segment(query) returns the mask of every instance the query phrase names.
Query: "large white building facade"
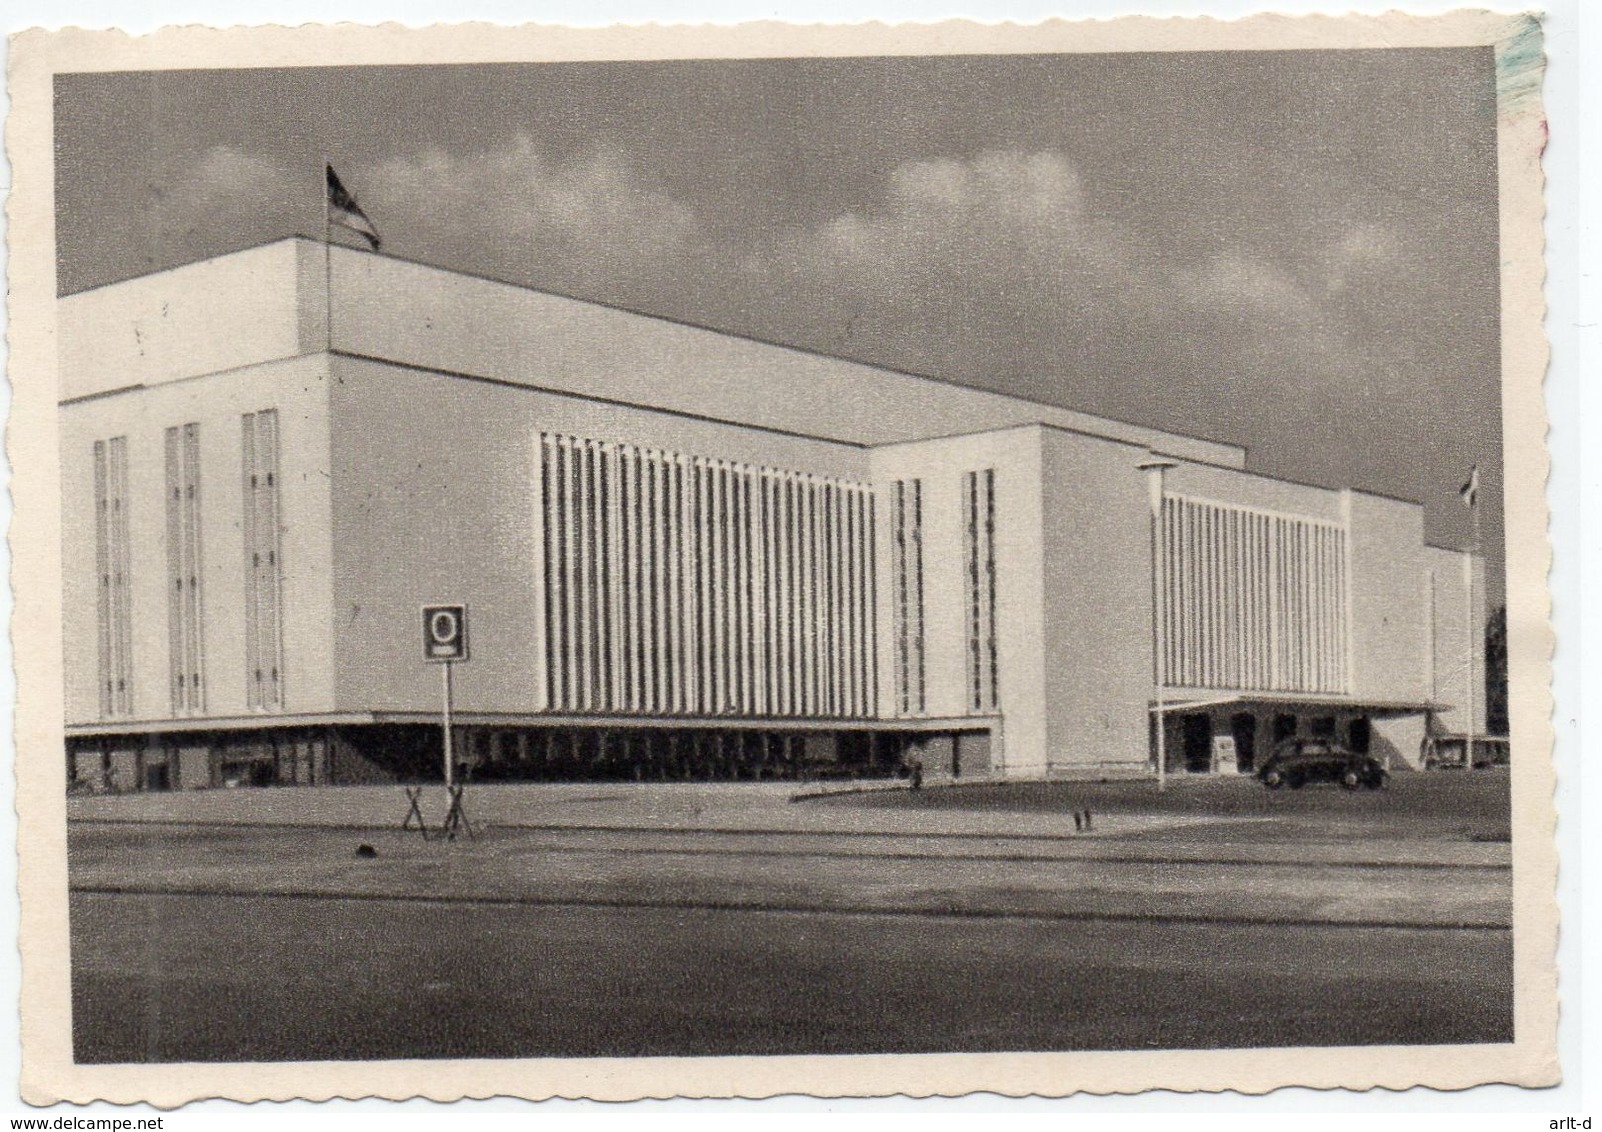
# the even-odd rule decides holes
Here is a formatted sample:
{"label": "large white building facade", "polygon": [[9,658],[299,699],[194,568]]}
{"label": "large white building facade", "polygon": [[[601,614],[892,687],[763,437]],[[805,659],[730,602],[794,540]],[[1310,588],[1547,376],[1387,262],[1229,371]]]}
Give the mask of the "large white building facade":
{"label": "large white building facade", "polygon": [[[1425,544],[1419,503],[1278,481],[1247,470],[1244,450],[303,239],[291,239],[62,298],[59,321],[68,767],[75,781],[116,789],[380,782],[439,775],[440,671],[421,657],[419,609],[431,603],[468,606],[472,656],[453,670],[457,752],[475,778],[783,778],[815,773],[890,773],[914,753],[930,771],[982,777],[1152,772],[1160,718],[1171,772],[1247,771],[1278,738],[1321,733],[1411,764],[1429,723],[1455,731],[1484,726],[1481,624],[1479,561]],[[1169,461],[1155,517],[1142,463]]]}

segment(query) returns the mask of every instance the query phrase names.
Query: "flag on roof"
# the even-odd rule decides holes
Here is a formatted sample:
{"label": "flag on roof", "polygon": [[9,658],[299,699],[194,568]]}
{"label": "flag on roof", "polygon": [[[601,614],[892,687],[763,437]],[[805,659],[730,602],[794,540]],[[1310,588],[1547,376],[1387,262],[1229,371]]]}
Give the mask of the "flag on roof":
{"label": "flag on roof", "polygon": [[1473,508],[1476,504],[1479,487],[1479,472],[1477,464],[1472,467],[1470,476],[1460,489],[1460,495],[1466,506]]}
{"label": "flag on roof", "polygon": [[327,187],[327,216],[329,223],[341,226],[362,236],[375,251],[380,248],[381,240],[376,228],[358,204],[355,197],[346,190],[330,164],[326,167]]}

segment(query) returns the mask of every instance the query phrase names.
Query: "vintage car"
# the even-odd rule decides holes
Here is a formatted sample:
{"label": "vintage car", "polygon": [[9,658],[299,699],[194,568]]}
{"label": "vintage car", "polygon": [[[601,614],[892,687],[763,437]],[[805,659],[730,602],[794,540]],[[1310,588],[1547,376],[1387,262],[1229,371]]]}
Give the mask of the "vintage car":
{"label": "vintage car", "polygon": [[1313,782],[1338,783],[1350,791],[1362,787],[1378,789],[1385,784],[1388,772],[1380,762],[1372,756],[1351,751],[1329,739],[1289,739],[1279,743],[1257,772],[1258,779],[1271,790],[1286,786],[1296,789]]}

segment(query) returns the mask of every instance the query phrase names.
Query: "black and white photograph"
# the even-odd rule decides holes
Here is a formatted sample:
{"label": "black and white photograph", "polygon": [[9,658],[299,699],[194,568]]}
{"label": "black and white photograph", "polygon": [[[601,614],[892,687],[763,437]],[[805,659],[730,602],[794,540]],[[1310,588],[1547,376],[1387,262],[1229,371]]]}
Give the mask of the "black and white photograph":
{"label": "black and white photograph", "polygon": [[[854,1065],[846,1092],[915,1091],[905,1075],[952,1064],[963,1089],[1545,1084],[1556,1080],[1540,387],[1539,240],[1542,32],[1534,17],[1479,13],[1438,34],[1430,21],[1352,21],[1350,42],[1322,47],[1214,27],[1190,50],[973,26],[947,40],[886,28],[828,40],[669,37],[657,51],[511,38],[503,56],[383,60],[359,37],[346,61],[178,44],[18,42],[36,99],[47,341],[10,426],[51,454],[33,489],[54,520],[35,534],[46,577],[33,735],[19,730],[42,876],[25,889],[62,950],[46,979],[67,1008],[33,1088],[61,1099],[460,1094],[456,1066],[546,1065],[522,1096],[550,1092],[629,1063],[757,1067]],[[1007,1074],[1016,1054],[1064,1055],[1057,1085]]]}

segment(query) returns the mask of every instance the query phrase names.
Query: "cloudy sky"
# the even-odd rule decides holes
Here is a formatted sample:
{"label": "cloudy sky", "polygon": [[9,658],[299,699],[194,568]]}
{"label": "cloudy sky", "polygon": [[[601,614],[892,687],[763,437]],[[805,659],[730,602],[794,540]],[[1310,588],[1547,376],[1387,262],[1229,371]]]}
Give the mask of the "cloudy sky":
{"label": "cloudy sky", "polygon": [[1495,77],[1490,49],[1461,49],[348,68],[62,76],[56,91],[59,289],[64,293],[290,234],[322,235],[321,163],[327,155],[397,255],[1248,446],[1253,469],[1312,483],[1353,486],[1425,501],[1430,541],[1463,546],[1469,522],[1456,493],[1472,462],[1481,465],[1487,545],[1501,541]]}

